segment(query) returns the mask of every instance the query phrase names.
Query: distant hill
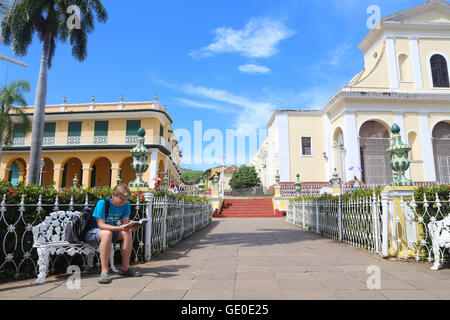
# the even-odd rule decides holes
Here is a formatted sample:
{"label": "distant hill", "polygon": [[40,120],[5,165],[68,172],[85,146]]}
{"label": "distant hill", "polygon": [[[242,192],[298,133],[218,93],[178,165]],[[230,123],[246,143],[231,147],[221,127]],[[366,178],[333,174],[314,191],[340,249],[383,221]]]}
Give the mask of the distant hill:
{"label": "distant hill", "polygon": [[188,169],[183,169],[182,167],[181,172],[181,179],[186,182],[191,182],[195,184],[198,184],[200,181],[201,177],[203,173],[202,171],[196,171]]}

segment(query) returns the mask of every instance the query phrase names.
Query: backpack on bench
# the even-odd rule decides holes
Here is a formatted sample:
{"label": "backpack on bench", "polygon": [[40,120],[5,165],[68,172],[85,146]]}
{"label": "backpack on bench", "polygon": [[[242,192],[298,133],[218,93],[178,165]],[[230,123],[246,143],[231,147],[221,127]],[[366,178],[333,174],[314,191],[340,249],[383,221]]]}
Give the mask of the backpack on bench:
{"label": "backpack on bench", "polygon": [[[74,216],[69,222],[66,226],[65,231],[65,240],[70,243],[78,244],[84,241],[85,236],[89,228],[90,221],[93,217],[92,216],[98,201],[95,206],[91,209],[92,208],[84,208],[81,212],[79,216]],[[109,199],[100,199],[105,201],[105,222],[107,218],[109,213]]]}

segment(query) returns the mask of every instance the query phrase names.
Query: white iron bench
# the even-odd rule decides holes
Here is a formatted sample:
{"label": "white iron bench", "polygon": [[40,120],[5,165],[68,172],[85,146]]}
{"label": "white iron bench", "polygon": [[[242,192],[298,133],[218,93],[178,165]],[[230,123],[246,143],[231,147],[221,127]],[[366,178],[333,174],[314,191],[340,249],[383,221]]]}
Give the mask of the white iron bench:
{"label": "white iron bench", "polygon": [[428,224],[428,228],[430,233],[430,235],[432,242],[432,246],[435,262],[431,270],[436,271],[438,270],[441,264],[441,246],[444,250],[450,248],[450,215],[439,221],[433,221]]}
{"label": "white iron bench", "polygon": [[[37,280],[34,282],[37,284],[43,284],[48,273],[49,261],[50,255],[54,255],[67,254],[72,257],[76,254],[87,255],[87,266],[88,270],[93,269],[93,262],[95,254],[99,252],[99,246],[85,243],[77,244],[73,244],[65,241],[65,227],[74,216],[80,214],[80,212],[64,211],[56,211],[58,212],[53,212],[45,218],[43,222],[33,228],[33,234],[34,242],[33,247],[37,249],[38,255],[38,260],[39,272]],[[110,260],[110,266],[113,272],[119,272],[114,265],[114,243],[112,246]]]}

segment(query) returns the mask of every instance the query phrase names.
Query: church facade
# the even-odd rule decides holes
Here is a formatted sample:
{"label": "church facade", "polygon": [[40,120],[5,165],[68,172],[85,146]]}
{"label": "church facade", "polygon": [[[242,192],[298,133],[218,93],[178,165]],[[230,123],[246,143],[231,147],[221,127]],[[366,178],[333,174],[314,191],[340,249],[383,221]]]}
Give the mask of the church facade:
{"label": "church facade", "polygon": [[381,19],[359,44],[359,49],[364,53],[364,69],[338,91],[321,110],[276,110],[268,123],[268,137],[250,163],[255,166],[265,187],[275,184],[275,174],[279,172],[281,182],[294,182],[298,172],[304,182],[329,182],[335,167],[343,181],[351,181],[355,175],[367,184],[388,185],[392,180],[392,171],[389,165],[390,160],[386,150],[389,146],[391,134],[390,127],[395,123],[400,126],[403,141],[411,146],[410,158],[411,165],[406,175],[415,182],[429,182],[450,183],[450,91],[449,76],[450,54],[450,4],[443,0],[431,0],[423,4]]}

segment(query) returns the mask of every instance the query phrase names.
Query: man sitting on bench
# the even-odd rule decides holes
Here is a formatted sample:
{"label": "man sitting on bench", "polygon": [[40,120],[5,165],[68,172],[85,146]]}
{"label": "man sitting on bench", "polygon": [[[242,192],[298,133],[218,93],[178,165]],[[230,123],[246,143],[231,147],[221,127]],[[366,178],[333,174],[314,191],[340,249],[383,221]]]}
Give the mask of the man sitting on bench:
{"label": "man sitting on bench", "polygon": [[[133,277],[139,277],[143,274],[133,270],[129,267],[129,263],[132,246],[132,233],[140,227],[123,227],[129,222],[130,210],[130,204],[128,200],[131,194],[128,186],[124,184],[116,186],[112,197],[106,199],[106,201],[110,201],[109,212],[105,220],[105,200],[98,201],[94,211],[89,225],[89,229],[85,237],[85,242],[99,245],[101,265],[101,274],[98,282],[102,284],[107,284],[112,282],[109,276],[109,259],[111,251],[111,246],[112,242],[122,241],[121,251],[122,263],[122,269],[119,274],[122,276]],[[117,226],[120,220],[122,226]]]}

